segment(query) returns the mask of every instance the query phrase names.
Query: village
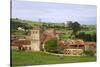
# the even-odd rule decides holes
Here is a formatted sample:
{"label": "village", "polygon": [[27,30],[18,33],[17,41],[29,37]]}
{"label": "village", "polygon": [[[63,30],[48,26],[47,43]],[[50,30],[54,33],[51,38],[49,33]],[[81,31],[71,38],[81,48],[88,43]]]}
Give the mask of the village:
{"label": "village", "polygon": [[[57,41],[57,45],[62,49],[57,49],[60,51],[58,52],[52,52],[54,53],[61,54],[65,56],[87,56],[83,53],[86,51],[92,51],[92,52],[96,57],[96,42],[89,42],[91,41],[86,42],[81,39],[75,38],[70,39],[72,38],[70,38],[62,40],[64,39],[60,39],[59,32],[54,28],[46,28],[46,29],[39,27],[33,27],[27,35],[23,37],[18,37],[14,34],[12,32],[11,37],[11,48],[12,50],[15,49],[19,51],[25,51],[36,52],[40,51],[45,52],[49,52],[45,49],[49,49],[50,48],[45,48],[46,43],[50,40],[54,39],[54,37]],[[21,31],[25,31],[22,27],[18,27],[17,30]]]}
{"label": "village", "polygon": [[26,66],[35,65],[54,64],[72,63],[89,62],[95,62],[97,59],[97,23],[96,25],[97,19],[97,7],[94,5],[77,4],[65,3],[57,3],[49,2],[27,1],[13,0],[12,7],[12,13],[10,19],[10,41],[11,59],[11,66]]}

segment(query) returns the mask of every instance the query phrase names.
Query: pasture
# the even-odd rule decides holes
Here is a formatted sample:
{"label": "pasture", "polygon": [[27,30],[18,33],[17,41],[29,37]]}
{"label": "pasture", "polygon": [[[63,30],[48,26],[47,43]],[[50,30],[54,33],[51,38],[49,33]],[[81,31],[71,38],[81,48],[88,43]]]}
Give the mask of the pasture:
{"label": "pasture", "polygon": [[22,52],[24,51],[18,52],[20,51],[13,50],[12,53],[12,58],[11,56],[12,62],[12,64],[11,62],[12,66],[23,66],[34,65],[38,65],[51,64],[55,64],[70,63],[76,63],[79,62],[77,63],[82,62],[95,62],[96,61],[96,57],[94,56],[56,56],[44,53],[45,52]]}

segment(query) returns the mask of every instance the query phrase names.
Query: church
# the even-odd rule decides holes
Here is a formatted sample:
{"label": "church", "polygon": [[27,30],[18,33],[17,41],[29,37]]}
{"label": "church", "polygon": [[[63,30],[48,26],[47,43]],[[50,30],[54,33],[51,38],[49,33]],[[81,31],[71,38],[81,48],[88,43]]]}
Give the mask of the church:
{"label": "church", "polygon": [[33,28],[29,34],[30,35],[28,35],[23,38],[17,38],[17,36],[13,35],[11,37],[11,45],[12,49],[16,49],[20,48],[22,51],[23,49],[28,51],[30,50],[31,51],[41,51],[41,48],[43,51],[45,43],[50,39],[53,38],[55,38],[55,30],[53,29],[48,29],[43,31],[42,29],[38,28]]}

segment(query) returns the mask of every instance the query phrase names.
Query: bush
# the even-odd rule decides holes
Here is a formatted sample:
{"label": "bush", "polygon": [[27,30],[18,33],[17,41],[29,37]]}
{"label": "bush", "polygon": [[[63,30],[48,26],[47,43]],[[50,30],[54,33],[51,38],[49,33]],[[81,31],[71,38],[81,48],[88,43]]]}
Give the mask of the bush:
{"label": "bush", "polygon": [[84,51],[83,55],[84,54],[87,56],[94,56],[94,52],[90,50],[88,51]]}
{"label": "bush", "polygon": [[75,36],[77,37],[75,38],[83,39],[85,41],[91,41],[96,42],[96,32],[95,32],[92,34],[86,34],[85,32],[81,32]]}

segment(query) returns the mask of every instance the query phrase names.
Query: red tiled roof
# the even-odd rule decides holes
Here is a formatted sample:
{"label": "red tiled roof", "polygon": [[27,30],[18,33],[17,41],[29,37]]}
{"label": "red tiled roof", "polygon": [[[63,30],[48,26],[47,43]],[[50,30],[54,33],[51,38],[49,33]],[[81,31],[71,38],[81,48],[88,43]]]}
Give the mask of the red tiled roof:
{"label": "red tiled roof", "polygon": [[12,46],[18,46],[19,44],[22,45],[31,45],[31,41],[29,40],[15,40],[17,41],[13,41],[11,42]]}
{"label": "red tiled roof", "polygon": [[80,39],[72,40],[70,39],[65,41],[63,40],[64,41],[59,41],[60,44],[65,45],[84,45],[84,41],[82,40],[78,40]]}
{"label": "red tiled roof", "polygon": [[96,46],[96,42],[85,42],[85,45],[94,46]]}

